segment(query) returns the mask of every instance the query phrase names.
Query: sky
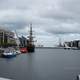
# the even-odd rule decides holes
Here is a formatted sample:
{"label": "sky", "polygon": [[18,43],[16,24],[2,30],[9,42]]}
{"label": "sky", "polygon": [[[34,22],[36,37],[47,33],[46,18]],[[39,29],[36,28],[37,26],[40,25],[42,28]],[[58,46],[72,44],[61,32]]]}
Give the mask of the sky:
{"label": "sky", "polygon": [[0,0],[0,26],[11,30],[14,31],[16,30],[19,36],[23,35],[27,37],[29,30],[29,24],[32,23],[33,25],[34,37],[36,38],[34,39],[35,41],[37,40],[36,44],[47,46],[54,46],[58,45],[59,41],[60,38],[61,40],[61,42],[73,40],[76,40],[80,39],[80,0]]}

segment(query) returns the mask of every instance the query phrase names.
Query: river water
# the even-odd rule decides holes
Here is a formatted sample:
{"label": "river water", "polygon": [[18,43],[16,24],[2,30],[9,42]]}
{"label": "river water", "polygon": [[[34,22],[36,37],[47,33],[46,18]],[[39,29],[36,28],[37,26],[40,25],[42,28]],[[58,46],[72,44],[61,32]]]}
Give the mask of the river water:
{"label": "river water", "polygon": [[0,77],[8,78],[14,80],[75,80],[76,77],[79,73],[80,75],[80,50],[72,50],[56,49],[36,49],[35,53],[23,54],[18,55],[15,57],[11,59],[0,58]]}

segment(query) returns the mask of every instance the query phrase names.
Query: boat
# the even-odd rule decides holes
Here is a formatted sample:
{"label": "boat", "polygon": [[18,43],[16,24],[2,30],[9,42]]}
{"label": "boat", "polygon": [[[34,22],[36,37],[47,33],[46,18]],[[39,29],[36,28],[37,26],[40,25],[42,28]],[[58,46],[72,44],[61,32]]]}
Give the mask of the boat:
{"label": "boat", "polygon": [[35,46],[33,45],[29,46],[27,46],[28,52],[35,52]]}
{"label": "boat", "polygon": [[35,47],[33,37],[34,39],[33,35],[32,24],[30,24],[30,30],[28,38],[29,38],[27,44],[27,48],[28,52],[35,52]]}
{"label": "boat", "polygon": [[18,55],[22,52],[20,50],[16,50],[17,55]]}
{"label": "boat", "polygon": [[3,54],[2,52],[2,57],[9,58],[15,57],[17,55],[16,52],[4,52]]}
{"label": "boat", "polygon": [[26,47],[20,47],[20,52],[23,53],[27,53],[28,52]]}
{"label": "boat", "polygon": [[2,54],[2,57],[7,58],[11,58],[16,56],[17,54],[18,53],[14,50],[7,50],[9,49],[5,50]]}

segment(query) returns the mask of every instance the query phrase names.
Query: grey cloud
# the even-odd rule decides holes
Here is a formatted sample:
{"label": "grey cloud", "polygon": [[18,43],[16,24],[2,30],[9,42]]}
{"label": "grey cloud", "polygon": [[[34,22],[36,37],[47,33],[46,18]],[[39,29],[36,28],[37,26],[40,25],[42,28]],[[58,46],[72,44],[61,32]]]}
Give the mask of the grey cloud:
{"label": "grey cloud", "polygon": [[0,9],[4,10],[3,9],[5,10],[6,9],[28,9],[28,6],[27,6],[30,2],[31,1],[23,0],[0,0]]}
{"label": "grey cloud", "polygon": [[[80,34],[80,24],[76,23],[72,24],[68,23],[59,23],[61,24],[54,25],[50,28],[47,27],[46,31],[47,29],[47,32],[54,34],[65,34],[78,33]],[[54,26],[55,26],[55,27],[54,28]]]}
{"label": "grey cloud", "polygon": [[50,9],[48,9],[48,8],[41,13],[41,17],[42,16],[46,18],[53,18],[53,19],[61,21],[62,20],[63,21],[72,20],[76,21],[80,21],[80,1],[78,0],[57,0],[56,6],[58,7],[56,9],[53,3],[53,5],[52,5]]}
{"label": "grey cloud", "polygon": [[[4,25],[10,28],[11,29],[23,30],[24,33],[24,29],[25,31],[27,26],[28,28],[29,23],[33,22],[33,27],[37,29],[34,29],[36,30],[36,34],[40,35],[41,37],[41,35],[48,36],[53,34],[57,35],[55,34],[71,34],[80,33],[80,1],[78,0],[0,0],[0,25]],[[40,30],[38,30],[39,27]]]}

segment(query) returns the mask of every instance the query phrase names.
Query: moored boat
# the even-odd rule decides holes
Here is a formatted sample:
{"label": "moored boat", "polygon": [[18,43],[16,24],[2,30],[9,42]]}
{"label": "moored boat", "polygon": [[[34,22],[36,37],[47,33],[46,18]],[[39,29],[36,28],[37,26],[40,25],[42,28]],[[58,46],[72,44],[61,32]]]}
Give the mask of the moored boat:
{"label": "moored boat", "polygon": [[18,55],[22,52],[20,50],[16,50],[17,55]]}
{"label": "moored boat", "polygon": [[17,54],[18,53],[14,50],[7,50],[9,49],[5,50],[2,54],[2,57],[9,58],[15,57]]}
{"label": "moored boat", "polygon": [[14,52],[10,52],[6,53],[2,53],[2,57],[9,58],[15,57],[16,55],[16,53]]}
{"label": "moored boat", "polygon": [[22,47],[21,49],[20,47],[20,52],[23,53],[27,53],[28,52],[26,47]]}
{"label": "moored boat", "polygon": [[30,45],[27,46],[28,52],[35,52],[35,46],[33,45],[30,46]]}

